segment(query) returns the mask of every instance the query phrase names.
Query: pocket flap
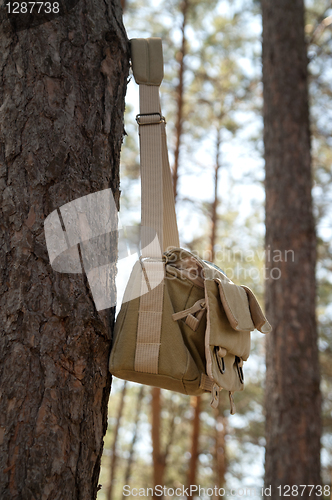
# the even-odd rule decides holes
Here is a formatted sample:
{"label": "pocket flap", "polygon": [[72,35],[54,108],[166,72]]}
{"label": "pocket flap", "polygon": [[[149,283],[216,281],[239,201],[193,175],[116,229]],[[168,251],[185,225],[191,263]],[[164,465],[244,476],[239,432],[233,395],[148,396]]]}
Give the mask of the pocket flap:
{"label": "pocket flap", "polygon": [[255,329],[255,325],[249,308],[249,300],[246,291],[243,287],[225,281],[217,280],[219,290],[220,298],[229,322],[233,329],[240,331],[251,331]]}
{"label": "pocket flap", "polygon": [[272,327],[267,320],[254,294],[251,289],[244,285],[242,287],[245,291],[248,297],[249,304],[251,315],[255,328],[262,333],[269,333],[272,331]]}
{"label": "pocket flap", "polygon": [[[229,297],[230,293],[227,293],[227,303],[225,293],[222,300],[219,286],[217,280],[209,280],[205,279],[205,293],[207,312],[206,347],[206,355],[208,360],[210,356],[210,348],[217,346],[224,348],[227,352],[246,360],[250,352],[250,331],[254,329],[253,323],[247,324],[248,330],[241,329],[243,324],[235,320],[237,310],[234,315],[229,305],[230,301]],[[248,298],[247,300],[246,292],[242,289],[239,293],[243,302],[242,292],[244,296],[246,308],[249,309]],[[226,314],[226,307],[223,306],[225,302],[228,310]],[[233,284],[232,287],[240,288]],[[251,319],[249,311],[249,321]],[[238,329],[234,328],[238,325]]]}

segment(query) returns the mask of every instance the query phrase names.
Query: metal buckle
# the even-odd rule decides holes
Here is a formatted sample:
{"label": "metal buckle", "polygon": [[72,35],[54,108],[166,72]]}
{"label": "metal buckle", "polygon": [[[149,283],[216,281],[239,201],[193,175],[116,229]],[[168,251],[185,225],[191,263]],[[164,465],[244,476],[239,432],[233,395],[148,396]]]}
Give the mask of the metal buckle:
{"label": "metal buckle", "polygon": [[[218,367],[221,374],[224,374],[225,370],[225,365],[224,358],[219,356],[218,354],[219,346],[215,346],[214,348],[214,352]],[[220,361],[221,359],[221,363]]]}
{"label": "metal buckle", "polygon": [[239,376],[240,380],[241,383],[244,384],[244,377],[243,370],[241,366],[239,366],[240,358],[237,356],[235,356],[235,362]]}
{"label": "metal buckle", "polygon": [[[163,123],[166,124],[166,120],[164,116],[161,115],[161,113],[155,112],[153,113],[145,113],[137,114],[136,116],[136,120],[137,124],[141,126],[150,125],[154,125]],[[145,117],[147,116],[159,116],[159,121],[143,122],[143,124],[140,120],[141,117]]]}

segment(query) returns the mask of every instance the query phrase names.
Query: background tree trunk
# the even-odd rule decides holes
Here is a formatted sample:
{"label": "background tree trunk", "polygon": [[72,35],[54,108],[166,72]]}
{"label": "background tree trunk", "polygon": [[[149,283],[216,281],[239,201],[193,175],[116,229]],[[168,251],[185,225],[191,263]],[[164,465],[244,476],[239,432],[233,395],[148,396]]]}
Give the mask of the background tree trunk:
{"label": "background tree trunk", "polygon": [[[266,289],[266,314],[273,327],[273,333],[267,336],[266,429],[266,468],[265,483],[272,486],[272,499],[280,498],[277,485],[320,485],[320,414],[321,400],[319,386],[319,373],[316,324],[315,319],[315,276],[316,242],[311,193],[311,168],[307,76],[307,58],[304,34],[304,11],[303,0],[273,0],[262,0],[263,14],[263,73],[264,95],[264,133],[266,168],[266,261],[268,278]],[[301,498],[310,498],[309,493],[307,489]]]}
{"label": "background tree trunk", "polygon": [[125,399],[127,387],[127,381],[125,381],[122,389],[115,427],[112,448],[110,463],[110,478],[109,485],[107,493],[107,500],[113,500],[114,483],[116,476],[115,474],[118,455],[117,454],[119,431],[124,408]]}
{"label": "background tree trunk", "polygon": [[[191,398],[191,403],[193,410],[192,430],[191,451],[191,455],[189,464],[188,477],[188,489],[192,485],[197,485],[197,478],[198,460],[200,452],[199,449],[200,423],[201,405],[202,401],[200,396],[195,396]],[[190,496],[187,498],[191,499],[194,497]]]}
{"label": "background tree trunk", "polygon": [[[129,455],[126,466],[125,474],[124,485],[128,485],[130,481],[132,472],[132,468],[134,461],[135,451],[135,447],[138,435],[140,417],[141,415],[141,406],[142,406],[145,389],[145,385],[141,385],[140,389],[137,395],[136,409],[135,413],[134,426],[134,430],[132,439],[130,444]],[[127,498],[123,494],[123,499]]]}
{"label": "background tree trunk", "polygon": [[218,221],[218,212],[219,200],[218,196],[219,180],[219,175],[221,167],[220,155],[221,141],[221,127],[218,127],[216,131],[216,160],[214,174],[214,199],[211,208],[211,225],[210,248],[210,258],[213,263],[215,259],[215,247],[217,239]]}
{"label": "background tree trunk", "polygon": [[90,0],[81,0],[68,14],[31,29],[14,33],[7,19],[2,19],[0,30],[0,200],[0,439],[0,500],[29,499],[92,499],[96,497],[104,434],[107,426],[107,408],[111,379],[107,369],[114,310],[96,311],[85,275],[61,274],[53,271],[50,265],[44,235],[44,220],[54,210],[68,202],[88,194],[111,187],[117,203],[119,196],[119,158],[123,132],[124,99],[129,65],[128,41],[122,24],[120,0],[94,3]]}
{"label": "background tree trunk", "polygon": [[187,45],[185,30],[186,32],[187,19],[189,4],[189,0],[182,0],[181,8],[182,18],[182,25],[181,30],[182,34],[181,49],[177,52],[177,57],[179,64],[178,79],[179,79],[176,92],[177,106],[177,113],[175,129],[176,138],[176,142],[174,154],[174,163],[172,171],[174,199],[176,202],[178,190],[178,182],[179,174],[178,174],[180,150],[183,130],[183,116],[184,94],[184,81],[185,65],[184,61],[186,54],[186,43]]}
{"label": "background tree trunk", "polygon": [[[159,388],[154,387],[151,389],[152,401],[152,424],[151,428],[152,436],[152,443],[153,451],[152,449],[153,467],[153,474],[154,488],[158,485],[163,486],[165,465],[166,466],[165,455],[162,451],[161,444],[161,435],[160,437],[161,429],[161,392]],[[154,496],[153,498],[158,498],[158,496]]]}
{"label": "background tree trunk", "polygon": [[[226,444],[227,426],[228,422],[227,418],[221,413],[220,406],[215,409],[214,413],[216,421],[215,430],[215,454],[214,458],[215,470],[214,468],[215,476],[215,483],[219,490],[225,486],[225,477],[227,469],[226,450]],[[215,497],[218,498],[218,495]]]}

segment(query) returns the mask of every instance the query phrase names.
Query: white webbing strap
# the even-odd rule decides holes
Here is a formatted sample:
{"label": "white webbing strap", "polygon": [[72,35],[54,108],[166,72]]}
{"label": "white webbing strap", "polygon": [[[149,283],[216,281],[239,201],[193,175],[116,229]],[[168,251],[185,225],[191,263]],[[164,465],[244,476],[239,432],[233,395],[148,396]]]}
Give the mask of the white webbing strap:
{"label": "white webbing strap", "polygon": [[[146,281],[151,288],[150,292],[141,295],[140,299],[135,356],[135,370],[141,372],[158,374],[158,365],[163,303],[164,269],[162,261],[150,261],[142,262],[143,271],[142,276],[141,289],[146,286]],[[148,279],[146,280],[146,274]]]}
{"label": "white webbing strap", "polygon": [[213,381],[206,375],[202,373],[201,376],[200,386],[199,387],[205,391],[210,392],[213,390]]}
{"label": "white webbing strap", "polygon": [[[163,296],[165,268],[162,256],[164,249],[170,246],[179,246],[179,242],[175,211],[171,174],[168,161],[167,145],[164,120],[161,115],[159,91],[160,79],[160,57],[162,61],[161,39],[132,40],[132,52],[134,76],[139,85],[140,95],[140,113],[137,118],[139,124],[140,144],[141,190],[141,259],[142,271],[141,292],[134,369],[141,372],[158,374],[158,365],[163,304]],[[154,68],[150,68],[151,64],[159,64],[159,75]],[[149,81],[149,75],[153,75],[153,81]],[[134,74],[139,74],[139,82]],[[147,286],[150,291],[146,293]]]}
{"label": "white webbing strap", "polygon": [[[140,101],[140,114],[138,116],[140,143],[141,190],[141,245],[142,257],[149,257],[161,259],[163,250],[163,195],[162,150],[161,118],[159,110],[160,106],[159,97],[159,86],[154,86],[140,85],[139,89]],[[151,230],[156,233],[157,238],[151,242]]]}
{"label": "white webbing strap", "polygon": [[165,122],[161,124],[162,134],[163,181],[163,250],[165,251],[171,247],[180,247],[178,230],[176,216],[172,178],[168,156]]}

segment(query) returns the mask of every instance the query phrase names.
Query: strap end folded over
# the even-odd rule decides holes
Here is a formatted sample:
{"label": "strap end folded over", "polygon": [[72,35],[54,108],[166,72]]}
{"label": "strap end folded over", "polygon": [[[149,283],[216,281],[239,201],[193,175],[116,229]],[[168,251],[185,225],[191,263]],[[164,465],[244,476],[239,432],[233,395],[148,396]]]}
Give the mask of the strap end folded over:
{"label": "strap end folded over", "polygon": [[138,38],[131,40],[131,53],[132,67],[135,80],[137,84],[151,85],[160,86],[164,76],[163,67],[163,55],[161,38]]}

